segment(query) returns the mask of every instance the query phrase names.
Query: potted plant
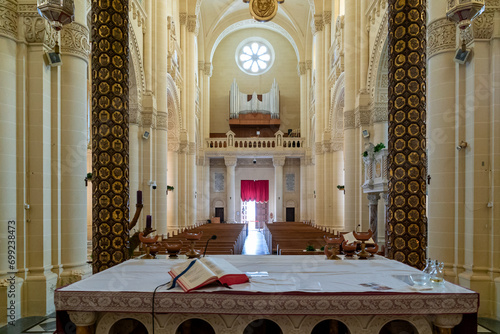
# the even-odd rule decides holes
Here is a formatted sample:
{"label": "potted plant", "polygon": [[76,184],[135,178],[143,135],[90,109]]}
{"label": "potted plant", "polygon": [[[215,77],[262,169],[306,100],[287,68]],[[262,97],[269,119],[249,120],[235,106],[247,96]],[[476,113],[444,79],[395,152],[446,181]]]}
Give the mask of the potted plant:
{"label": "potted plant", "polygon": [[167,194],[167,196],[169,191],[173,191],[174,189],[174,187],[169,185],[167,185],[167,192],[166,190]]}
{"label": "potted plant", "polygon": [[85,187],[86,186],[88,185],[88,181],[92,181],[92,174],[93,173],[89,172],[84,179],[85,183]]}
{"label": "potted plant", "polygon": [[340,190],[344,190],[345,189],[344,185],[337,185],[337,189]]}

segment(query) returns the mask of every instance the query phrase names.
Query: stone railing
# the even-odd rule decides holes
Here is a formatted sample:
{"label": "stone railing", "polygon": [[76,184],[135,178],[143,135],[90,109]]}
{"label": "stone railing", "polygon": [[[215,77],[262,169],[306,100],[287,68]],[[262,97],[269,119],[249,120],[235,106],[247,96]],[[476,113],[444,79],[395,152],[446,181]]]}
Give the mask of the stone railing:
{"label": "stone railing", "polygon": [[230,131],[226,134],[226,138],[211,138],[205,139],[205,151],[209,151],[213,150],[218,152],[223,151],[240,150],[279,150],[283,149],[296,151],[298,153],[305,150],[304,146],[305,138],[299,137],[283,137],[283,133],[280,131],[276,132],[275,137],[266,137],[262,138],[258,137],[246,138],[240,138],[234,137],[234,132]]}
{"label": "stone railing", "polygon": [[364,193],[381,192],[387,192],[388,182],[387,172],[388,164],[387,166],[388,149],[383,149],[378,152],[370,152],[367,157],[363,157],[364,167],[364,178],[365,182],[362,186]]}

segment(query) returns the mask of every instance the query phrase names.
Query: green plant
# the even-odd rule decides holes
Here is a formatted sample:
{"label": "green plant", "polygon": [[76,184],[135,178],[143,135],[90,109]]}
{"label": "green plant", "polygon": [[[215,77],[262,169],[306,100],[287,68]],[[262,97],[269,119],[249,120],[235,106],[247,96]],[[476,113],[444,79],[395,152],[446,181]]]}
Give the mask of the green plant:
{"label": "green plant", "polygon": [[374,150],[374,152],[378,152],[386,147],[385,146],[383,143],[378,143],[380,144],[375,145]]}
{"label": "green plant", "polygon": [[319,249],[322,251],[324,251],[324,246],[323,246]]}
{"label": "green plant", "polygon": [[92,178],[92,174],[90,171],[88,174],[87,172],[86,178],[87,180],[91,180]]}
{"label": "green plant", "polygon": [[307,245],[305,250],[308,251],[315,251],[315,250],[314,246],[310,245]]}
{"label": "green plant", "polygon": [[173,191],[174,189],[174,187],[169,185],[167,185],[167,190],[169,191]]}
{"label": "green plant", "polygon": [[344,185],[337,185],[337,189],[342,190],[344,189]]}
{"label": "green plant", "polygon": [[368,152],[366,151],[365,150],[362,154],[363,157],[367,157],[368,156]]}

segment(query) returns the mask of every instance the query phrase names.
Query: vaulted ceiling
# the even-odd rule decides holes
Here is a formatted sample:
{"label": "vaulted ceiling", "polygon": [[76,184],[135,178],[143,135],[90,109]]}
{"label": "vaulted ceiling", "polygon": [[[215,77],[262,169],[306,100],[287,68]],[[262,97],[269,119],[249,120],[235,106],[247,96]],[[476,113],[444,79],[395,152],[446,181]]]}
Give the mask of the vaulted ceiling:
{"label": "vaulted ceiling", "polygon": [[205,48],[204,52],[206,61],[212,57],[214,51],[220,41],[228,34],[236,30],[248,28],[261,28],[273,30],[281,34],[287,38],[293,46],[299,59],[304,59],[305,52],[305,48],[311,28],[310,24],[312,17],[311,6],[309,0],[287,0],[282,4],[280,4],[276,17],[271,21],[266,23],[261,23],[252,19],[249,9],[249,4],[243,2],[243,0],[202,0],[199,13],[200,25],[199,38],[202,38]]}

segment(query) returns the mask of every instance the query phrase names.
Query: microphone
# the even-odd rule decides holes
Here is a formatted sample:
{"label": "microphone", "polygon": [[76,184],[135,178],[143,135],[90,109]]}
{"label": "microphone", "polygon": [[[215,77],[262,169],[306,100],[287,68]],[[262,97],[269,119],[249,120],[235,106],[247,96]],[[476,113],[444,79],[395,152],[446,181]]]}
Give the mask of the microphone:
{"label": "microphone", "polygon": [[213,235],[207,240],[203,255],[204,258],[207,250],[207,248],[208,244],[210,240],[214,240],[218,238],[217,237],[216,235]]}

